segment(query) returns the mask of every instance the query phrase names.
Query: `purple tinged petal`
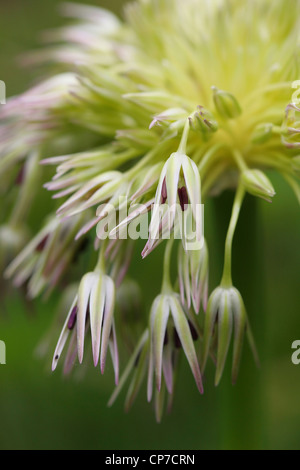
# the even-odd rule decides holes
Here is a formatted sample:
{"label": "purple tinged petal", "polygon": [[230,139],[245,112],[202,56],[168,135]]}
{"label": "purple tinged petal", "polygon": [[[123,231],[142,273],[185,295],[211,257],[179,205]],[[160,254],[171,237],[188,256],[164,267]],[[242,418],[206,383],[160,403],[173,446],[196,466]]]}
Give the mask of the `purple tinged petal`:
{"label": "purple tinged petal", "polygon": [[166,183],[168,199],[168,203],[170,214],[170,226],[172,227],[174,223],[177,208],[176,206],[178,187],[180,172],[182,165],[182,159],[184,156],[178,153],[173,153],[169,158],[165,165],[168,165],[166,175]]}
{"label": "purple tinged petal", "polygon": [[112,329],[112,337],[109,342],[109,346],[115,375],[115,385],[117,386],[119,382],[119,355],[117,341],[115,323],[113,320]]}
{"label": "purple tinged petal", "polygon": [[[83,185],[81,189],[80,189],[72,196],[59,208],[58,213],[62,213],[65,212],[81,202],[81,200],[85,198],[91,191],[96,191],[99,186],[107,182],[116,177],[120,173],[112,171],[113,172],[107,172],[93,178]],[[52,188],[52,183],[49,183],[47,186],[48,189],[60,189],[58,188]]]}
{"label": "purple tinged petal", "polygon": [[215,385],[217,386],[219,383],[223,372],[232,334],[233,321],[232,314],[232,306],[230,297],[228,291],[224,296],[224,307],[218,310],[218,338],[217,365],[215,377]]}
{"label": "purple tinged petal", "polygon": [[123,227],[127,227],[129,223],[137,217],[148,212],[154,202],[154,198],[146,202],[144,205],[138,205],[138,207],[134,210],[130,212],[128,216],[124,219],[110,232],[109,236],[112,237],[116,236]]}
{"label": "purple tinged petal", "polygon": [[184,313],[177,298],[173,297],[170,300],[171,311],[175,326],[177,332],[187,359],[190,365],[193,374],[195,379],[196,384],[200,393],[203,393],[202,379],[197,357],[192,336],[188,322]]}
{"label": "purple tinged petal", "polygon": [[80,283],[78,294],[78,302],[77,325],[77,336],[78,356],[79,362],[82,363],[84,351],[84,343],[85,331],[86,319],[88,310],[90,294],[96,279],[95,273],[88,273],[84,275]]}
{"label": "purple tinged petal", "polygon": [[149,364],[148,369],[147,390],[147,399],[149,403],[152,399],[153,387],[154,364],[154,342],[152,332],[153,331],[155,315],[154,315],[156,310],[158,306],[161,301],[161,295],[160,295],[155,298],[155,299],[152,305],[150,315],[150,345]]}
{"label": "purple tinged petal", "polygon": [[246,329],[247,321],[246,312],[242,298],[236,289],[235,292],[229,294],[231,298],[232,310],[234,326],[234,334],[233,351],[232,374],[232,383],[235,384],[237,379],[240,362],[242,351],[244,336]]}
{"label": "purple tinged petal", "polygon": [[161,387],[162,364],[163,354],[164,341],[166,332],[167,324],[170,312],[169,307],[168,297],[162,295],[155,311],[152,311],[151,318],[151,332],[153,339],[153,349],[155,370],[156,380],[156,384],[159,391]]}
{"label": "purple tinged petal", "polygon": [[96,367],[98,363],[100,351],[101,330],[102,326],[103,316],[104,311],[105,291],[104,281],[103,277],[100,273],[95,280],[93,284],[92,289],[90,295],[89,305],[90,319],[91,335],[93,356],[94,366]]}
{"label": "purple tinged petal", "polygon": [[73,330],[72,333],[64,363],[63,373],[66,377],[67,376],[71,373],[77,358],[77,339],[76,330]]}
{"label": "purple tinged petal", "polygon": [[162,195],[162,189],[164,182],[167,170],[167,162],[166,162],[162,170],[156,191],[153,209],[150,223],[149,228],[149,239],[156,240],[159,229],[159,213],[160,209],[159,209],[161,201]]}
{"label": "purple tinged petal", "polygon": [[201,204],[201,184],[199,171],[196,164],[189,157],[185,156],[183,163],[183,172],[186,185],[187,194],[192,207],[192,210],[195,220],[197,220],[197,206]]}
{"label": "purple tinged petal", "polygon": [[102,375],[104,372],[107,352],[112,326],[114,310],[115,300],[115,288],[113,280],[109,276],[105,276],[105,300],[104,315],[102,332],[100,361],[101,371]]}
{"label": "purple tinged petal", "polygon": [[4,274],[6,278],[11,277],[15,273],[28,257],[32,257],[32,253],[36,252],[36,248],[41,241],[48,235],[56,230],[60,222],[56,219],[52,219],[26,246],[16,258],[12,262],[7,268]]}
{"label": "purple tinged petal", "polygon": [[163,372],[167,389],[169,394],[173,394],[173,368],[172,353],[173,355],[172,345],[170,341],[169,341],[167,345],[166,344],[163,353]]}
{"label": "purple tinged petal", "polygon": [[77,184],[57,193],[52,196],[52,199],[58,199],[66,196],[72,193],[77,190],[80,186],[81,185]]}
{"label": "purple tinged petal", "polygon": [[117,386],[109,400],[108,404],[109,408],[115,401],[119,394],[123,388],[130,374],[130,373],[134,368],[137,358],[140,354],[145,344],[147,344],[147,348],[149,348],[149,332],[147,329],[143,334],[138,343],[132,355],[129,360],[127,365],[123,373]]}
{"label": "purple tinged petal", "polygon": [[183,246],[179,245],[178,256],[178,273],[179,287],[181,302],[183,306],[185,302],[185,293],[183,275],[183,265],[184,257],[182,247]]}
{"label": "purple tinged petal", "polygon": [[143,381],[146,370],[146,360],[148,352],[148,346],[146,343],[140,353],[138,362],[137,366],[134,371],[134,375],[132,379],[126,396],[125,403],[125,411],[128,412],[132,405],[139,391]]}
{"label": "purple tinged petal", "polygon": [[209,300],[205,317],[204,332],[203,343],[202,372],[204,372],[209,353],[215,324],[217,319],[219,309],[223,309],[224,308],[222,300],[222,288],[216,288],[212,293]]}
{"label": "purple tinged petal", "polygon": [[84,235],[89,231],[96,225],[100,222],[101,218],[102,217],[94,217],[94,218],[85,224],[79,231],[76,235],[75,238],[76,241]]}
{"label": "purple tinged petal", "polygon": [[208,297],[208,277],[205,281],[205,282],[203,290],[203,301],[202,299],[203,309],[205,313],[207,309]]}
{"label": "purple tinged petal", "polygon": [[58,361],[60,357],[65,345],[68,338],[70,334],[70,330],[68,328],[68,324],[74,308],[76,305],[78,299],[77,295],[73,302],[69,311],[64,325],[57,343],[54,354],[52,364],[52,372],[56,369]]}

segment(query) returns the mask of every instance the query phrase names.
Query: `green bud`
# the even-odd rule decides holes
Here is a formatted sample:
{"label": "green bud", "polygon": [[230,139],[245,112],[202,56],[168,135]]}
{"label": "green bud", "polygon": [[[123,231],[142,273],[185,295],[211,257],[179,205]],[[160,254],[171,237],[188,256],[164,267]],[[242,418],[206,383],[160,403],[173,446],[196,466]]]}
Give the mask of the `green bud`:
{"label": "green bud", "polygon": [[216,109],[221,116],[226,119],[231,119],[236,118],[240,115],[242,111],[240,106],[237,100],[234,95],[228,92],[219,89],[215,87],[212,87],[213,92],[213,96],[214,102]]}
{"label": "green bud", "polygon": [[265,174],[261,171],[256,169],[249,169],[244,171],[241,176],[243,184],[248,192],[253,195],[259,197],[266,200],[266,201],[271,202],[271,198],[276,194],[272,184]]}
{"label": "green bud", "polygon": [[192,114],[189,118],[190,127],[193,131],[201,133],[203,138],[206,139],[212,134],[218,130],[218,122],[214,118],[212,114],[202,106],[198,106],[198,110]]}
{"label": "green bud", "polygon": [[255,144],[262,144],[268,141],[272,135],[273,128],[273,124],[269,123],[262,123],[264,124],[260,124],[255,128],[251,138],[251,142]]}

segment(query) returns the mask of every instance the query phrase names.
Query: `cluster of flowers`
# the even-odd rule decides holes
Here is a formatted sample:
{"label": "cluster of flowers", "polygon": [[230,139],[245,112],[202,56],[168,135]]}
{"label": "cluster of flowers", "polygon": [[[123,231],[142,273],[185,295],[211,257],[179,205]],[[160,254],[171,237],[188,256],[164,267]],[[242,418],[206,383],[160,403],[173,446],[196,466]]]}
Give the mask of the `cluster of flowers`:
{"label": "cluster of flowers", "polygon": [[[0,180],[4,207],[0,229],[0,264],[16,286],[26,285],[30,299],[62,286],[64,302],[71,297],[69,308],[53,357],[53,371],[65,352],[64,373],[69,373],[76,361],[83,362],[85,341],[90,338],[94,365],[104,371],[108,349],[114,366],[116,387],[109,403],[114,401],[131,373],[131,380],[126,399],[126,408],[130,407],[146,375],[148,401],[152,399],[154,387],[156,417],[160,420],[167,392],[171,404],[179,354],[185,354],[199,391],[203,392],[202,377],[209,356],[216,365],[215,384],[220,382],[232,337],[233,341],[232,381],[236,381],[245,333],[257,360],[253,338],[242,296],[233,285],[231,275],[232,241],[245,193],[270,201],[276,193],[264,170],[273,170],[283,175],[300,201],[299,176],[299,106],[291,101],[292,88],[300,66],[299,46],[300,1],[268,0],[184,0],[140,0],[125,7],[125,22],[100,8],[68,4],[63,11],[75,20],[71,25],[45,35],[55,45],[27,56],[26,63],[56,62],[52,77],[19,96],[9,99],[0,114]],[[127,272],[132,258],[134,241],[120,238],[101,240],[94,229],[102,220],[121,212],[120,199],[129,208],[140,202],[149,211],[153,206],[149,228],[149,237],[142,252],[145,259],[162,241],[165,245],[161,291],[153,302],[148,321],[136,315],[137,283],[128,279]],[[225,246],[224,269],[220,285],[209,295],[209,240],[202,241],[201,218],[197,217],[198,207],[227,188],[233,188],[235,195]],[[166,217],[165,209],[177,203],[196,226],[199,244],[192,251],[185,248],[190,236],[188,227],[184,232],[177,253],[177,282],[173,283],[170,269],[178,222],[174,211]],[[44,188],[54,193],[41,229],[16,258],[11,260],[28,239],[29,213],[39,197]],[[119,381],[118,341],[121,337],[132,349],[132,355]],[[124,317],[116,313],[116,302],[126,306],[130,295],[133,313]],[[142,214],[134,210],[128,219],[120,219],[114,233]],[[81,273],[76,286],[71,285],[74,263]],[[135,322],[144,326],[138,338]],[[164,241],[167,228],[171,234],[170,240]],[[204,322],[199,322],[200,312],[204,312]]]}

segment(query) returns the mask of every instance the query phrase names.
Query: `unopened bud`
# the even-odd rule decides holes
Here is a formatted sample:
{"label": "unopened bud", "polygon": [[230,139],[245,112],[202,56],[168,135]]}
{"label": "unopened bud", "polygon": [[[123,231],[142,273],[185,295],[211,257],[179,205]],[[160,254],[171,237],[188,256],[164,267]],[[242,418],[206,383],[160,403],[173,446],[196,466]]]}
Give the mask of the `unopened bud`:
{"label": "unopened bud", "polygon": [[219,89],[215,87],[212,87],[213,93],[213,97],[216,109],[221,116],[226,119],[231,119],[236,118],[240,115],[242,111],[240,106],[237,100],[234,95],[228,92]]}
{"label": "unopened bud", "polygon": [[201,106],[198,106],[198,110],[189,117],[189,121],[190,127],[193,131],[202,133],[203,138],[207,139],[210,135],[218,130],[218,123],[210,112]]}
{"label": "unopened bud", "polygon": [[251,194],[255,196],[260,197],[270,202],[272,197],[276,194],[274,189],[270,181],[267,177],[262,171],[255,169],[248,169],[241,174],[242,181],[247,191]]}
{"label": "unopened bud", "polygon": [[273,125],[274,124],[268,123],[262,123],[264,124],[260,124],[255,128],[251,139],[252,143],[257,144],[262,144],[268,141],[272,135]]}

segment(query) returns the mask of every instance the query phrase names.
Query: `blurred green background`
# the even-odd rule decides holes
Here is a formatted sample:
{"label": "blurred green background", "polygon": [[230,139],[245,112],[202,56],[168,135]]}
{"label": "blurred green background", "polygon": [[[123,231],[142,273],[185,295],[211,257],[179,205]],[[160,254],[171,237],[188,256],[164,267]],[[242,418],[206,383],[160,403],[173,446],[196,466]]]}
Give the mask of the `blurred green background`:
{"label": "blurred green background", "polygon": [[[57,303],[55,296],[45,303],[40,301],[26,305],[21,296],[6,285],[1,293],[0,314],[0,339],[7,343],[7,364],[0,367],[0,449],[184,449],[258,448],[265,449],[298,449],[300,440],[300,367],[291,363],[291,343],[300,337],[300,295],[299,280],[300,254],[299,250],[300,230],[299,207],[287,185],[270,174],[278,195],[272,205],[262,202],[254,203],[253,198],[247,199],[234,244],[234,280],[243,295],[258,345],[262,364],[260,370],[255,368],[246,344],[239,379],[235,388],[229,383],[230,363],[226,369],[221,384],[216,390],[213,384],[213,369],[209,368],[205,381],[205,395],[199,396],[188,368],[183,360],[178,382],[173,413],[165,416],[161,424],[156,424],[152,406],[146,403],[144,388],[133,408],[128,414],[124,414],[122,396],[110,410],[106,405],[114,384],[110,371],[103,378],[98,370],[88,370],[83,380],[63,379],[59,371],[52,375],[47,364],[35,357],[34,350],[49,326]],[[59,0],[0,0],[0,79],[6,82],[8,96],[25,90],[35,76],[35,71],[20,68],[18,59],[22,53],[40,45],[39,36],[43,30],[60,25],[63,21],[58,12]],[[209,202],[205,208],[206,233],[210,250],[211,274],[211,289],[219,282],[221,268],[223,243],[232,196],[226,193],[218,200]],[[144,303],[147,308],[160,286],[160,251],[143,262],[137,257],[131,272],[141,280],[145,294]],[[124,2],[103,0],[86,2],[112,8],[119,13]]]}

